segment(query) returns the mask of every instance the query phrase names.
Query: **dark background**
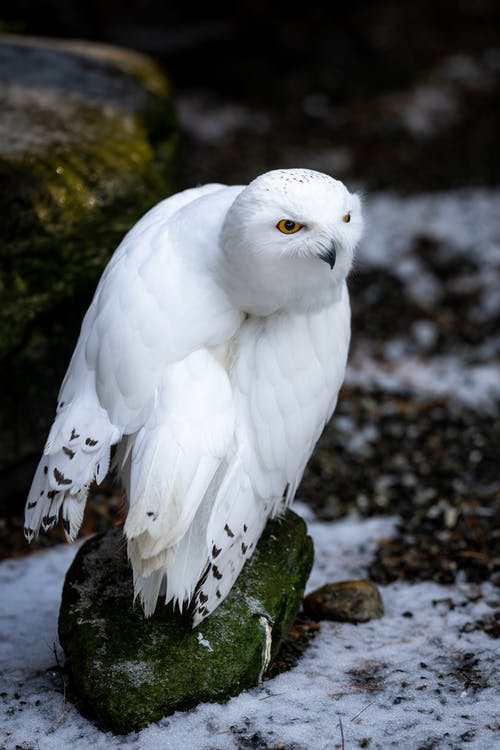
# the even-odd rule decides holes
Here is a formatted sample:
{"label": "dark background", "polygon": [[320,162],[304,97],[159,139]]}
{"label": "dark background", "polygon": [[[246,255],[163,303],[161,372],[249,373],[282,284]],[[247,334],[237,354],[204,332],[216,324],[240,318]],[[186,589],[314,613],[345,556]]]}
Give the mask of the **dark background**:
{"label": "dark background", "polygon": [[[498,132],[499,86],[455,85],[439,66],[452,55],[493,56],[488,64],[498,76],[498,60],[493,60],[500,30],[500,5],[493,0],[425,0],[414,2],[352,0],[348,3],[307,2],[297,8],[288,3],[242,2],[127,2],[109,1],[19,0],[0,12],[5,28],[23,33],[91,39],[127,46],[154,56],[167,69],[179,101],[179,108],[188,120],[194,109],[210,117],[223,102],[244,106],[239,127],[213,149],[197,148],[196,139],[187,140],[179,178],[180,186],[216,179],[235,181],[246,180],[270,166],[289,166],[299,153],[316,152],[333,142],[356,147],[350,165],[332,163],[342,178],[359,178],[367,188],[395,187],[400,190],[434,189],[465,184],[495,184],[500,160]],[[430,138],[413,139],[401,125],[398,115],[416,86],[448,87],[461,104],[461,118],[450,118],[449,127]]]}

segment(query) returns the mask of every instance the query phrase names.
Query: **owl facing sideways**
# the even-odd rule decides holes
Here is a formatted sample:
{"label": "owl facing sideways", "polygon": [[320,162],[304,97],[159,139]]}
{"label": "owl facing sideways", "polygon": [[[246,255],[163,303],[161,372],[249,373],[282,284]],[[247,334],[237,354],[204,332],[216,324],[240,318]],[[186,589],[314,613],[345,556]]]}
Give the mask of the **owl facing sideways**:
{"label": "owl facing sideways", "polygon": [[342,183],[322,173],[304,169],[265,172],[245,187],[210,184],[178,193],[155,206],[128,232],[105,269],[82,325],[80,336],[59,394],[56,416],[26,502],[25,533],[28,540],[57,524],[60,514],[67,538],[73,542],[81,525],[89,484],[102,481],[109,469],[111,447],[117,445],[115,460],[130,505],[124,528],[136,593],[147,617],[154,611],[159,595],[183,608],[190,606],[195,627],[224,600],[258,541],[268,518],[279,514],[291,503],[310,455],[334,408],[344,375],[350,336],[350,311],[346,280],[362,230],[361,203]]}

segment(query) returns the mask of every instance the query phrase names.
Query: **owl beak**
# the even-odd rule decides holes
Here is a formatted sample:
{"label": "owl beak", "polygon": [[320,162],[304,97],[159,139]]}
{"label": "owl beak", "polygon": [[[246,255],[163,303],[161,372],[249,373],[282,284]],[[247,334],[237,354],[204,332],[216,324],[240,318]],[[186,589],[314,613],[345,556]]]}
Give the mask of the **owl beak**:
{"label": "owl beak", "polygon": [[336,261],[336,249],[335,244],[331,244],[330,248],[323,250],[323,252],[319,254],[319,258],[320,258],[329,264],[332,270],[334,266]]}

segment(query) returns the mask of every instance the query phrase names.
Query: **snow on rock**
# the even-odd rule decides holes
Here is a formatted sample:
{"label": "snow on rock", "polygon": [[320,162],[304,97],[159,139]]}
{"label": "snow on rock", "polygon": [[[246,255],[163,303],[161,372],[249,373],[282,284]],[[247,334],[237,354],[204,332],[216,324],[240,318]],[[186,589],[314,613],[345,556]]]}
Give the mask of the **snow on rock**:
{"label": "snow on rock", "polygon": [[[323,622],[320,632],[295,668],[223,704],[203,704],[189,711],[177,713],[135,734],[119,737],[100,731],[63,697],[52,644],[57,640],[57,615],[64,574],[75,553],[75,547],[59,547],[23,559],[4,562],[0,567],[0,581],[3,588],[1,626],[2,693],[0,747],[45,750],[117,748],[219,750],[242,748],[288,748],[295,750],[343,747],[350,749],[365,747],[372,749],[431,747],[436,750],[466,747],[476,750],[495,747],[500,730],[498,643],[475,626],[500,608],[500,591],[489,584],[479,586],[394,583],[381,589],[386,613],[382,619],[359,625]],[[395,519],[377,518],[364,521],[345,519],[334,524],[309,520],[309,528],[316,544],[316,562],[309,584],[310,590],[329,581],[366,576],[366,567],[378,539],[392,535]]]}

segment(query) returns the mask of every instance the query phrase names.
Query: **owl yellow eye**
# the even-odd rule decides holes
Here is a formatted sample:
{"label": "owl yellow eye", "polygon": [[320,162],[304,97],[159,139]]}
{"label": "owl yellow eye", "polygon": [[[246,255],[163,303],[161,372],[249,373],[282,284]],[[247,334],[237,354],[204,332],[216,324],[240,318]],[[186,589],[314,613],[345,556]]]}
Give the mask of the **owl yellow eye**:
{"label": "owl yellow eye", "polygon": [[351,215],[350,212],[346,214],[342,217],[343,222],[348,223],[349,223],[351,219]]}
{"label": "owl yellow eye", "polygon": [[287,234],[293,234],[297,232],[301,229],[303,225],[294,221],[286,219],[281,219],[276,226],[282,233]]}

